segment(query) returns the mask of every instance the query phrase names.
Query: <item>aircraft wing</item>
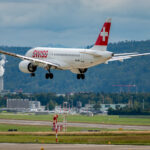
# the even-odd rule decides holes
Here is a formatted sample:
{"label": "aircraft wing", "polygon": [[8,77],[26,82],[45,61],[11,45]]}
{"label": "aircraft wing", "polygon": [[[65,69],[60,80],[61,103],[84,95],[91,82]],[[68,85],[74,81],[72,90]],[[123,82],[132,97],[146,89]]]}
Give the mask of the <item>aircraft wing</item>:
{"label": "aircraft wing", "polygon": [[54,62],[48,60],[48,61],[38,59],[34,58],[21,55],[13,53],[7,52],[0,50],[0,53],[11,56],[19,58],[23,60],[27,60],[34,63],[36,65],[40,65],[38,64],[44,65],[48,65],[56,67],[60,67],[60,65]]}
{"label": "aircraft wing", "polygon": [[114,56],[106,62],[115,61],[121,61],[132,58],[132,57],[141,56],[150,55],[150,53],[138,53],[134,52],[136,53],[126,53],[114,54]]}

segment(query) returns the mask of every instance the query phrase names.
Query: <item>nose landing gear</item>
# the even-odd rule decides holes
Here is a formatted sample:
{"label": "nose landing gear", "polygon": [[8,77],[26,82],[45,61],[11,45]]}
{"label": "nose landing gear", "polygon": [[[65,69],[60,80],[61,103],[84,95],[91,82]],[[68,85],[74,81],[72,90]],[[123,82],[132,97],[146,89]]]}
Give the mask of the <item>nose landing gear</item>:
{"label": "nose landing gear", "polygon": [[31,77],[35,77],[35,73],[33,71],[31,74]]}

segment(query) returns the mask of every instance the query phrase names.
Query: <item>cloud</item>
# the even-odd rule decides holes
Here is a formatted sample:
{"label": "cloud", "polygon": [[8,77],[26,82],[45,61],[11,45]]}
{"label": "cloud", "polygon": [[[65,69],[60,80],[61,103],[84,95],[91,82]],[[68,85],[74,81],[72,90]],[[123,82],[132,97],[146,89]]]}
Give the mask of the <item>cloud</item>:
{"label": "cloud", "polygon": [[149,39],[150,13],[149,8],[150,4],[149,0],[96,0],[31,0],[0,0],[0,44],[17,45],[35,46],[38,45],[46,45],[50,43],[55,44],[62,44],[73,47],[74,46],[78,47],[81,46],[91,44],[95,41],[101,27],[103,23],[108,16],[113,18],[111,35],[110,40],[112,41],[125,40],[125,39],[129,40]]}

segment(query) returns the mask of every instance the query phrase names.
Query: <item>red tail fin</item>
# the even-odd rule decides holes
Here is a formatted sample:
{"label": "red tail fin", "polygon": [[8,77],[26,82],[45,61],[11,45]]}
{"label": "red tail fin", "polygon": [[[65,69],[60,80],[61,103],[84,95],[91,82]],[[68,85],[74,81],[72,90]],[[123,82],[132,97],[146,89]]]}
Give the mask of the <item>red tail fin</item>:
{"label": "red tail fin", "polygon": [[99,51],[102,46],[103,48],[102,50],[104,50],[104,46],[106,49],[107,47],[109,37],[109,35],[111,24],[111,18],[110,18],[108,19],[107,19],[103,26],[99,35],[96,41],[94,47],[93,45],[93,49],[99,49]]}

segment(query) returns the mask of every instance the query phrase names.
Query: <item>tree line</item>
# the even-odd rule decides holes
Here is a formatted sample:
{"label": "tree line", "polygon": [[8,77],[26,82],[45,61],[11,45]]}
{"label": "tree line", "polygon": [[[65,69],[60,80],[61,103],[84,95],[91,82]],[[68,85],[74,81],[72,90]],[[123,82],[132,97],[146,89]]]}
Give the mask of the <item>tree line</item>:
{"label": "tree line", "polygon": [[109,110],[109,114],[118,114],[116,113],[124,114],[128,112],[128,114],[139,113],[144,111],[145,113],[146,111],[149,112],[150,110],[150,93],[102,93],[104,92],[96,93],[91,92],[89,93],[79,93],[69,94],[59,95],[55,93],[39,93],[31,94],[30,96],[22,93],[16,94],[8,94],[4,96],[0,95],[0,107],[6,107],[6,102],[7,98],[20,98],[22,99],[27,98],[30,100],[36,100],[40,101],[42,105],[46,106],[46,108],[50,110],[54,109],[55,106],[60,105],[62,106],[64,101],[65,102],[69,102],[67,103],[71,106],[69,107],[73,107],[77,106],[77,102],[81,101],[83,108],[85,105],[86,104],[94,104],[94,108],[96,109],[96,108],[100,107],[101,104],[128,104],[128,107],[126,108],[117,109],[116,111],[111,109]]}

